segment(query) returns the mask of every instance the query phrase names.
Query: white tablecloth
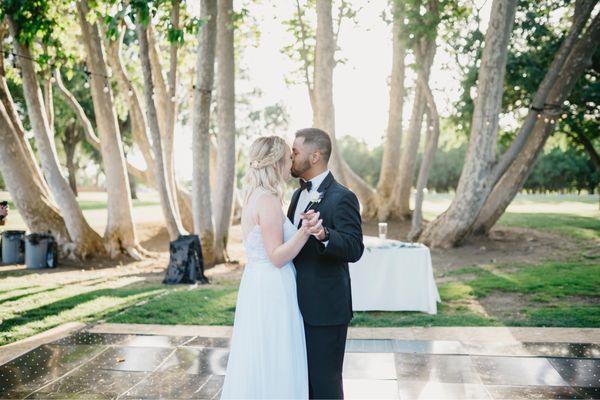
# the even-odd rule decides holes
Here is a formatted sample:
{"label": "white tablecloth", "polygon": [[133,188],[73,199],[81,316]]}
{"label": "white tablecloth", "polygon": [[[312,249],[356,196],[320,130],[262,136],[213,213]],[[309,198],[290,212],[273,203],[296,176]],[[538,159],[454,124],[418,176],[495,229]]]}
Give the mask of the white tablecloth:
{"label": "white tablecloth", "polygon": [[407,243],[391,240],[383,240],[376,237],[364,236],[365,252],[358,262],[349,264],[353,307],[354,311],[420,311],[432,314],[437,314],[437,302],[441,302],[434,279],[430,253],[426,246],[418,244]]}

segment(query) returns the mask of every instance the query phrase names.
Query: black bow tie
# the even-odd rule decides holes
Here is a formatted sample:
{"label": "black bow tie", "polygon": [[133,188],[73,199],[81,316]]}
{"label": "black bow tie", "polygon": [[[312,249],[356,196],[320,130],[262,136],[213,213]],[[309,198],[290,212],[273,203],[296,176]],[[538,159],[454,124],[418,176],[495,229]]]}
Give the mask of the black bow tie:
{"label": "black bow tie", "polygon": [[302,179],[299,179],[300,187],[300,189],[301,191],[305,189],[308,191],[309,193],[312,187],[312,182],[310,181],[306,181]]}

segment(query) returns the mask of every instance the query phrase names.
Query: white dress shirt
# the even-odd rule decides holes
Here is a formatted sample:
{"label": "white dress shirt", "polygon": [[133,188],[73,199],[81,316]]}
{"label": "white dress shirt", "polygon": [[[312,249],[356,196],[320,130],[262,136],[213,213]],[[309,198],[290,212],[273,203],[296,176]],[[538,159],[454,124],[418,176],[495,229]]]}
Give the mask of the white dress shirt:
{"label": "white dress shirt", "polygon": [[[294,215],[294,225],[297,227],[300,221],[300,214],[303,213],[306,208],[310,202],[311,194],[317,192],[319,187],[324,180],[331,171],[327,170],[322,173],[316,176],[309,180],[312,184],[310,192],[305,189],[301,191],[297,204]],[[326,246],[328,242],[322,242]]]}

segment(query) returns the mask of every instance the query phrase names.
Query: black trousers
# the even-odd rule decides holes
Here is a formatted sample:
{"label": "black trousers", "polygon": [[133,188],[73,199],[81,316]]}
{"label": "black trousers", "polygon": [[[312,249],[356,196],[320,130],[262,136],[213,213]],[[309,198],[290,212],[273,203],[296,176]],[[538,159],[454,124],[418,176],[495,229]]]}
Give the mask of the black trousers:
{"label": "black trousers", "polygon": [[314,326],[304,323],[305,330],[308,364],[309,386],[309,399],[344,399],[343,389],[342,372],[344,356],[348,325],[320,326]]}

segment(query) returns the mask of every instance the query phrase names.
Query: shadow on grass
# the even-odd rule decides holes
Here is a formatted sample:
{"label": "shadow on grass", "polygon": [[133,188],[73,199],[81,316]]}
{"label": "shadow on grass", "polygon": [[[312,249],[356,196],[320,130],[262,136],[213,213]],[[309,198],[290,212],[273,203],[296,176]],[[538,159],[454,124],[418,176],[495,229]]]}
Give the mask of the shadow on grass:
{"label": "shadow on grass", "polygon": [[[76,320],[97,319],[126,307],[140,300],[165,290],[159,286],[154,285],[146,287],[130,288],[128,287],[100,289],[65,298],[55,302],[31,309],[10,318],[4,319],[0,324],[0,345],[16,340],[23,336],[28,336],[32,333],[24,334],[23,331],[27,330],[36,332],[49,329],[65,322]],[[75,314],[69,317],[60,314],[72,311],[79,307],[83,307],[80,314]],[[107,304],[93,305],[93,301],[105,298]],[[118,302],[110,301],[111,298],[120,298],[132,301]]]}
{"label": "shadow on grass", "polygon": [[54,291],[60,289],[62,289],[62,286],[58,286],[54,287],[49,287],[24,293],[10,297],[2,299],[0,299],[0,304],[6,303],[18,300],[30,296],[42,293],[46,293]]}

